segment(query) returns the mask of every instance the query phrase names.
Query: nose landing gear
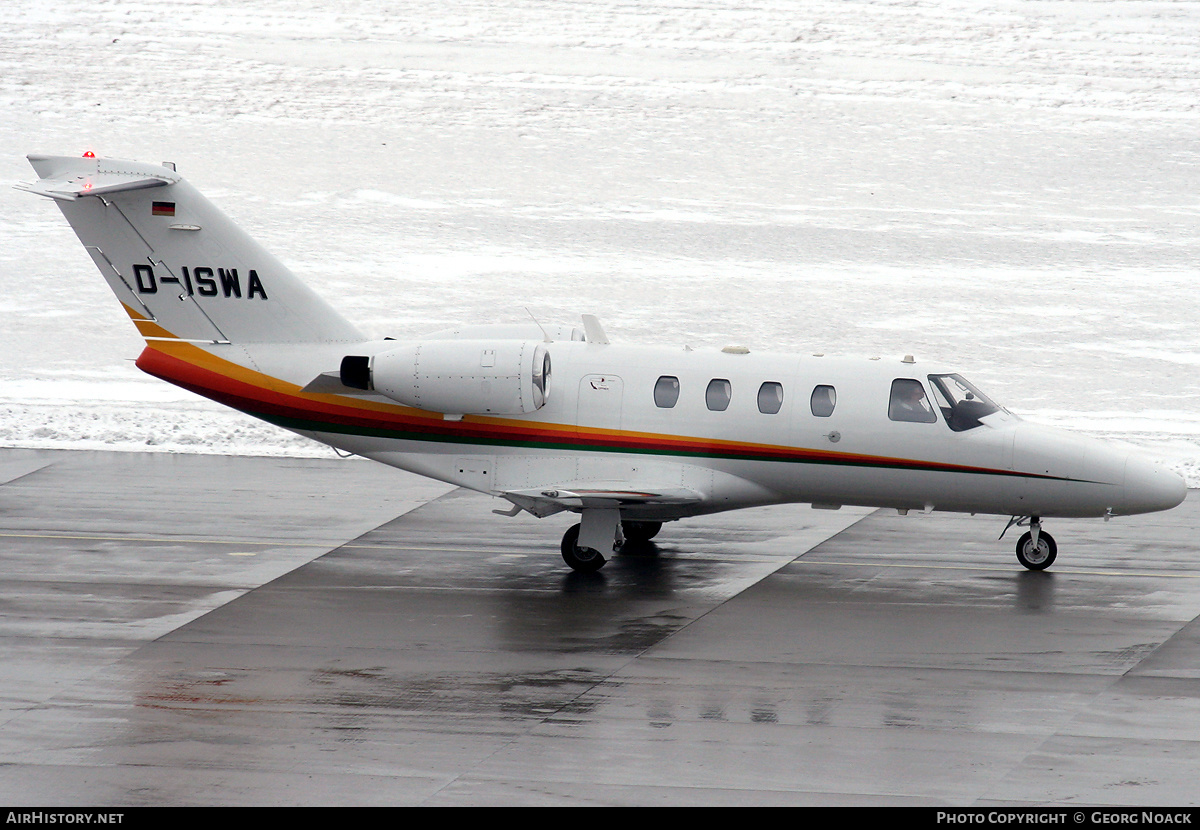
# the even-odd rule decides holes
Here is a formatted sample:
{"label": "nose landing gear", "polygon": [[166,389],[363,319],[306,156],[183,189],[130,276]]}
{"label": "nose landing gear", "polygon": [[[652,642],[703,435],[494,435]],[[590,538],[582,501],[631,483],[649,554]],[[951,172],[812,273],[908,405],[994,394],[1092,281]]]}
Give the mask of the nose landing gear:
{"label": "nose landing gear", "polygon": [[1047,533],[1040,533],[1038,538],[1035,542],[1031,532],[1026,532],[1019,540],[1016,547],[1016,555],[1021,564],[1028,569],[1038,571],[1046,569],[1056,560],[1057,548],[1054,538]]}
{"label": "nose landing gear", "polygon": [[1021,536],[1016,546],[1016,555],[1019,562],[1027,569],[1036,571],[1045,570],[1055,561],[1057,554],[1057,546],[1052,536],[1041,530],[1040,517],[1032,516],[1030,517],[1013,517],[1006,526],[1005,531],[1014,525],[1021,526],[1028,523],[1030,529]]}

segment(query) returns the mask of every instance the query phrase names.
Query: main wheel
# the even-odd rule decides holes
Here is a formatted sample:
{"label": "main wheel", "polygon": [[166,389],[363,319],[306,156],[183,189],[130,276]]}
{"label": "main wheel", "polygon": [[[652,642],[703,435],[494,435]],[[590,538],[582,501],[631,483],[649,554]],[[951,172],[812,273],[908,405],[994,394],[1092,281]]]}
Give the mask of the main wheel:
{"label": "main wheel", "polygon": [[662,522],[648,521],[624,521],[622,524],[622,530],[626,541],[637,542],[647,542],[655,537],[662,528]]}
{"label": "main wheel", "polygon": [[577,545],[581,525],[577,524],[567,530],[562,539],[561,548],[562,556],[566,564],[576,571],[583,573],[591,573],[600,569],[606,562],[605,558],[598,550]]}
{"label": "main wheel", "polygon": [[1031,532],[1026,532],[1019,540],[1016,547],[1016,555],[1020,563],[1028,569],[1038,571],[1046,569],[1055,561],[1057,553],[1057,546],[1052,536],[1042,530],[1039,534],[1037,545],[1033,544]]}

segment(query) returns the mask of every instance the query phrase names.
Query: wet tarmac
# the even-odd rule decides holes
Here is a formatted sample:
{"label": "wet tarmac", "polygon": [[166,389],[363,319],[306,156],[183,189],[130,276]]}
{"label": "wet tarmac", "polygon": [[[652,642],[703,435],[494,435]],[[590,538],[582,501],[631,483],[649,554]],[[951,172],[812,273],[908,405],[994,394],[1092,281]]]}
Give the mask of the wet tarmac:
{"label": "wet tarmac", "polygon": [[1111,521],[1048,521],[1061,551],[1052,571],[1032,574],[1019,567],[998,518],[778,506],[668,524],[654,544],[616,556],[598,575],[572,574],[559,557],[558,540],[572,518],[504,518],[489,511],[502,503],[365,462],[17,450],[0,451],[0,800],[29,806],[606,804],[1195,805],[1200,802],[1200,498],[1167,513]]}

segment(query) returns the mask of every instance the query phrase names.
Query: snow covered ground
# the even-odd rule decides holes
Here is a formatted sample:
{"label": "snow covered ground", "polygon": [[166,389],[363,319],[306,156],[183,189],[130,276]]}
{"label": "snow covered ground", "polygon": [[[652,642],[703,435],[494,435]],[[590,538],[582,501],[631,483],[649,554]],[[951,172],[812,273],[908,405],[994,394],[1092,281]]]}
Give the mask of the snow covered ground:
{"label": "snow covered ground", "polygon": [[833,353],[915,355],[951,364],[1024,417],[1148,447],[1200,486],[1200,45],[1200,2],[759,2],[424,1],[176,0],[168,4],[122,0],[8,0],[0,45],[0,445],[299,455],[331,452],[143,376],[132,365],[140,342],[54,205],[9,187],[34,175],[22,156],[30,152],[81,152],[177,163],[180,171],[369,333],[403,337],[459,323],[524,320],[526,305],[543,319],[574,323],[581,311],[600,315],[613,339]]}

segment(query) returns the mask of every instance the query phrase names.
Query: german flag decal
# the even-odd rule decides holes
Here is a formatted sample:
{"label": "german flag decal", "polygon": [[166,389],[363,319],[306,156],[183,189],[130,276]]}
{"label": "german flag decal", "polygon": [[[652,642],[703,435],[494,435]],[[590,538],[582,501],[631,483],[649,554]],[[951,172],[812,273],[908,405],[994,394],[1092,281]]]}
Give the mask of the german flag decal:
{"label": "german flag decal", "polygon": [[167,216],[171,217],[175,216],[175,202],[154,201],[152,204],[152,215],[157,216]]}

